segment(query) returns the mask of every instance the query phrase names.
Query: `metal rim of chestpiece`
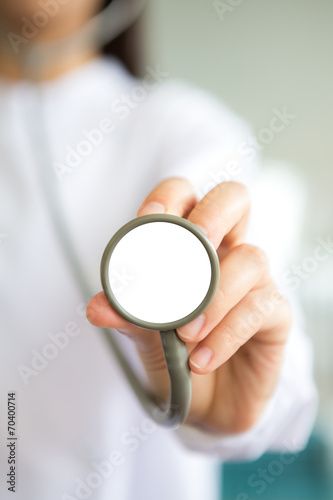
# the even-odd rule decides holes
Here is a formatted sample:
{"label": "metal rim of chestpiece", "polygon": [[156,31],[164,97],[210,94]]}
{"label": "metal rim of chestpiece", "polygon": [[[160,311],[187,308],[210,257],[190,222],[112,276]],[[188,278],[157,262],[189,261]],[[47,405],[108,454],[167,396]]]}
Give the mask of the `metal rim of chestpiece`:
{"label": "metal rim of chestpiece", "polygon": [[[108,301],[114,310],[122,317],[129,322],[144,329],[160,331],[161,341],[170,381],[170,397],[167,405],[153,396],[143,397],[143,390],[137,395],[150,417],[156,422],[164,426],[176,428],[186,420],[190,407],[192,394],[191,371],[189,365],[186,344],[178,337],[176,329],[198,317],[208,306],[212,300],[218,287],[220,270],[218,256],[211,242],[201,229],[189,221],[178,216],[167,214],[153,214],[136,218],[122,226],[112,237],[106,247],[101,260],[101,280],[103,289]],[[209,288],[203,300],[196,309],[184,317],[168,323],[154,323],[145,321],[130,314],[120,305],[112,291],[109,280],[109,264],[113,251],[121,239],[130,231],[144,224],[154,222],[166,222],[176,224],[183,227],[193,233],[203,245],[208,255],[211,266],[211,279]]]}

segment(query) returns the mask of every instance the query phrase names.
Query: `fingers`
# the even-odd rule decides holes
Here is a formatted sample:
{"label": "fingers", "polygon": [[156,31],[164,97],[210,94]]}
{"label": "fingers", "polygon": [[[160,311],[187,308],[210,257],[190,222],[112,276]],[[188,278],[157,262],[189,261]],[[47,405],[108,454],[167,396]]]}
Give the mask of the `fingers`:
{"label": "fingers", "polygon": [[223,182],[210,191],[200,202],[196,204],[196,197],[193,188],[187,180],[182,178],[170,178],[158,185],[148,196],[138,210],[137,216],[158,213],[167,213],[184,217],[200,227],[208,236],[217,249],[222,241],[229,247],[235,246],[243,242],[246,229],[250,205],[248,191],[244,185],[233,182]]}
{"label": "fingers", "polygon": [[227,236],[225,240],[229,247],[235,246],[243,242],[250,206],[249,196],[247,189],[244,185],[233,182],[223,182],[210,191],[193,209],[189,215],[188,220],[201,227],[217,249],[223,239]]}
{"label": "fingers", "polygon": [[[194,190],[187,180],[180,178],[170,178],[159,184],[148,196],[138,210],[137,216],[156,213],[168,213],[187,218],[192,222],[200,227],[206,232],[216,248],[220,246],[222,240],[227,241],[231,248],[243,240],[249,209],[249,199],[246,188],[240,184],[232,182],[226,182],[217,186],[210,192],[197,204]],[[196,342],[205,338],[208,334],[235,305],[256,285],[260,278],[260,267],[256,264],[260,259],[254,255],[252,261],[247,254],[243,247],[222,260],[220,288],[215,300],[201,318],[196,319],[196,331],[193,324],[180,330],[185,341]],[[87,316],[90,322],[99,327],[108,327],[118,329],[131,336],[141,335],[143,330],[129,323],[123,319],[112,309],[102,291],[89,302],[87,309]],[[198,332],[199,338],[194,339]]]}
{"label": "fingers", "polygon": [[214,371],[236,353],[238,349],[255,336],[256,341],[267,348],[280,347],[284,344],[290,327],[290,310],[288,302],[274,289],[263,289],[249,294],[231,310],[206,338],[199,343],[190,355],[190,365],[192,370],[197,373],[208,373]]}
{"label": "fingers", "polygon": [[180,178],[170,178],[161,183],[149,194],[140,207],[137,213],[137,217],[149,214],[159,213],[163,213],[177,215],[181,217],[186,217],[189,212],[194,206],[196,202],[196,197],[193,189],[190,183],[186,179]]}
{"label": "fingers", "polygon": [[104,328],[113,328],[122,331],[123,333],[134,334],[146,331],[128,322],[115,312],[109,303],[104,293],[105,292],[100,292],[91,299],[88,304],[86,310],[87,318],[93,325]]}
{"label": "fingers", "polygon": [[152,359],[161,359],[161,355],[157,356],[156,353],[160,353],[161,349],[160,337],[158,332],[140,328],[128,322],[116,313],[108,302],[104,292],[100,292],[91,299],[87,306],[86,312],[87,318],[93,325],[104,328],[112,328],[117,330],[128,337],[135,342],[141,356],[148,368],[152,363]]}
{"label": "fingers", "polygon": [[268,272],[268,261],[264,252],[255,246],[247,244],[242,244],[232,249],[220,263],[220,278],[218,288],[215,297],[203,314],[191,322],[176,330],[182,339],[187,342],[198,342],[204,339],[209,333],[237,303],[241,301],[252,289],[259,285],[263,286],[265,279],[268,283],[270,279]]}

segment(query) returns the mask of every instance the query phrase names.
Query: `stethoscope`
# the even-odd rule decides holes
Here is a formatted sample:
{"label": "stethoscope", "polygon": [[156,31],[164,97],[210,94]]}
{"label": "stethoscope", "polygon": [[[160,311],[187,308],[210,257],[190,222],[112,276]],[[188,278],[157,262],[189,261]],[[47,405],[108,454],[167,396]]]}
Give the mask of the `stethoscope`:
{"label": "stethoscope", "polygon": [[[212,243],[200,229],[189,221],[178,216],[165,214],[155,214],[139,217],[127,223],[116,232],[107,245],[102,258],[101,267],[101,280],[106,297],[115,311],[130,323],[145,329],[160,331],[161,341],[170,381],[170,394],[168,406],[162,413],[160,403],[158,412],[154,411],[151,416],[160,423],[169,426],[175,426],[185,421],[189,411],[191,402],[191,373],[188,360],[188,353],[185,343],[178,337],[176,329],[196,318],[205,310],[215,295],[219,279],[219,261]],[[118,275],[126,277],[119,283]]]}
{"label": "stethoscope", "polygon": [[[192,393],[191,375],[186,344],[178,337],[176,329],[199,316],[207,307],[215,295],[219,279],[219,262],[215,249],[205,234],[196,226],[187,220],[173,215],[159,214],[140,217],[127,223],[114,234],[105,249],[101,263],[101,280],[103,289],[110,304],[117,313],[132,324],[145,329],[159,331],[170,382],[170,394],[168,403],[160,400],[145,388],[129,364],[117,340],[119,333],[108,329],[101,329],[105,339],[111,348],[130,385],[147,414],[157,423],[165,427],[176,428],[186,420],[190,408]],[[97,47],[116,37],[136,19],[144,6],[146,0],[114,0],[110,5],[88,23],[82,30],[58,42],[33,48],[25,54],[26,75],[32,79],[50,58],[60,57],[69,46],[74,51],[78,46]],[[50,216],[79,286],[85,297],[92,297],[92,293],[83,268],[77,257],[57,193],[53,185],[53,178],[45,166],[52,164],[43,111],[43,97],[40,87],[36,84],[34,96],[33,121],[30,115],[30,131],[36,151],[36,158]],[[116,279],[122,272],[127,277],[120,282]]]}

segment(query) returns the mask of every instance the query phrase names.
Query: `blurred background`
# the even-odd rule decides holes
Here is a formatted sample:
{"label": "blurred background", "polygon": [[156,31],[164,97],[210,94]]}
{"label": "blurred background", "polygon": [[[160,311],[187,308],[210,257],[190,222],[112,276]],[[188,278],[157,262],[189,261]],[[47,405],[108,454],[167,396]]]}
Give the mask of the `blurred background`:
{"label": "blurred background", "polygon": [[[267,454],[255,462],[221,465],[221,499],[230,500],[333,500],[333,348],[333,146],[333,64],[333,0],[148,0],[139,29],[144,36],[144,57],[141,61],[141,73],[145,75],[145,67],[158,65],[173,78],[180,78],[213,93],[245,119],[252,129],[261,155],[260,196],[253,198],[255,217],[260,218],[266,237],[273,242],[268,254],[277,260],[284,254],[284,267],[279,269],[282,285],[285,277],[293,278],[293,292],[302,304],[308,332],[314,347],[314,373],[320,396],[319,411],[315,427],[306,450],[281,462],[281,455]],[[268,127],[277,109],[292,117],[282,131],[272,134]],[[128,64],[133,63],[142,41],[135,46],[135,27]],[[317,248],[325,249],[326,258],[318,258]],[[274,242],[281,235],[278,247]],[[260,482],[263,473],[267,478]]]}
{"label": "blurred background", "polygon": [[[215,1],[211,0],[181,1],[150,0],[146,9],[144,23],[146,64],[158,64],[173,77],[182,78],[214,93],[246,119],[257,137],[267,127],[275,109],[285,109],[295,117],[286,128],[265,144],[261,143],[263,183],[271,187],[281,182],[285,195],[283,200],[275,199],[274,203],[281,203],[280,223],[287,226],[290,243],[287,249],[288,259],[286,272],[296,265],[301,276],[295,292],[302,302],[307,321],[307,329],[314,345],[315,361],[315,376],[320,394],[320,406],[316,426],[307,449],[290,464],[279,469],[276,463],[279,459],[273,455],[266,455],[256,462],[245,464],[228,464],[223,467],[223,499],[228,500],[301,500],[314,499],[327,500],[333,498],[333,364],[331,360],[333,349],[332,329],[333,319],[333,255],[320,263],[313,254],[321,241],[333,242],[333,100],[332,96],[333,82],[333,2],[329,0],[235,0]],[[275,472],[264,488],[249,486],[249,478],[261,468],[273,471],[275,466]],[[290,219],[289,208],[295,215]]]}

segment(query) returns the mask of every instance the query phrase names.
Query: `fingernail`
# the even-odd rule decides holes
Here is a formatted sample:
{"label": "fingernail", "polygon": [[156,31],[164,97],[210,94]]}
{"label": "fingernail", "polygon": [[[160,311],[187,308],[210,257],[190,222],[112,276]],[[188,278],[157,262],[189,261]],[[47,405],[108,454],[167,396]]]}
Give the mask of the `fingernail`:
{"label": "fingernail", "polygon": [[151,202],[146,205],[140,210],[140,216],[151,214],[161,214],[165,213],[165,206],[158,202]]}
{"label": "fingernail", "polygon": [[198,317],[189,323],[181,327],[177,330],[181,337],[187,340],[191,340],[195,339],[204,326],[205,321],[205,317],[203,314]]}
{"label": "fingernail", "polygon": [[209,348],[203,346],[194,351],[190,358],[190,363],[197,368],[202,369],[206,367],[212,359],[213,353]]}

